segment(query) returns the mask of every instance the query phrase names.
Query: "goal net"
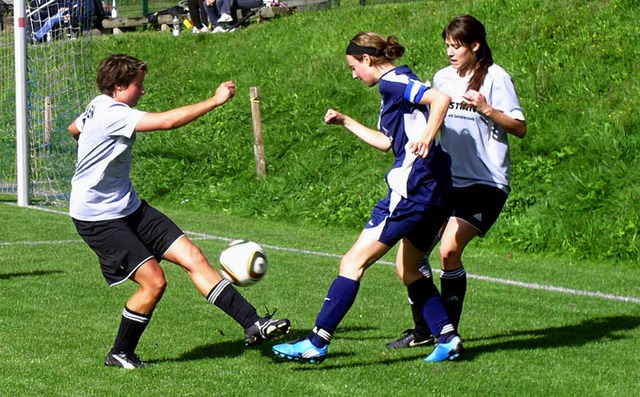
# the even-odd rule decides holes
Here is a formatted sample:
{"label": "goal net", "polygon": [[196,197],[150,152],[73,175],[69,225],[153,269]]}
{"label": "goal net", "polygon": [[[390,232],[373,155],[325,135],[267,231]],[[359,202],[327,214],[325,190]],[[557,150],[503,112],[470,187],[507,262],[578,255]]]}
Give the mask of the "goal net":
{"label": "goal net", "polygon": [[[75,143],[67,130],[68,125],[79,115],[83,108],[95,94],[94,86],[91,35],[98,4],[92,0],[62,1],[58,0],[14,1],[0,0],[2,19],[0,34],[0,195],[6,200],[17,194],[19,182],[17,152],[20,146],[17,134],[24,126],[17,114],[16,96],[20,89],[16,75],[16,62],[20,57],[17,51],[14,23],[21,23],[14,15],[23,16],[26,35],[26,64],[23,72],[26,78],[26,117],[28,169],[28,201],[33,204],[46,204],[63,205],[67,203],[76,155]],[[19,4],[24,4],[25,9],[23,14],[18,11]]]}

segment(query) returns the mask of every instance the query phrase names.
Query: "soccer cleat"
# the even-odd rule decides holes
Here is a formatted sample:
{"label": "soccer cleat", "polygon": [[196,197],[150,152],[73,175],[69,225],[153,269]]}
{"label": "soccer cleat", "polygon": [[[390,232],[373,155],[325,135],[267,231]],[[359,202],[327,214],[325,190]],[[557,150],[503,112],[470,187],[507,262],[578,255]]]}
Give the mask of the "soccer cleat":
{"label": "soccer cleat", "polygon": [[113,353],[109,352],[105,359],[105,366],[111,366],[118,367],[126,369],[134,369],[146,367],[147,363],[142,362],[136,354],[130,353]]}
{"label": "soccer cleat", "polygon": [[459,336],[455,336],[452,340],[446,343],[436,343],[435,347],[431,354],[424,359],[425,362],[441,362],[447,360],[454,360],[458,358],[463,351],[463,346],[461,340]]}
{"label": "soccer cleat", "polygon": [[403,332],[404,336],[394,341],[390,342],[386,344],[386,348],[391,349],[397,349],[433,345],[435,341],[432,335],[425,335],[421,334],[414,329],[408,329]]}
{"label": "soccer cleat", "polygon": [[321,363],[326,358],[328,351],[328,345],[321,348],[314,346],[308,338],[296,342],[285,344],[279,344],[272,347],[273,351],[277,356],[297,361],[302,360],[311,363]]}
{"label": "soccer cleat", "polygon": [[279,339],[289,332],[290,328],[290,321],[287,319],[273,320],[269,315],[245,329],[244,337],[245,345],[250,346],[260,345],[264,340],[273,339]]}

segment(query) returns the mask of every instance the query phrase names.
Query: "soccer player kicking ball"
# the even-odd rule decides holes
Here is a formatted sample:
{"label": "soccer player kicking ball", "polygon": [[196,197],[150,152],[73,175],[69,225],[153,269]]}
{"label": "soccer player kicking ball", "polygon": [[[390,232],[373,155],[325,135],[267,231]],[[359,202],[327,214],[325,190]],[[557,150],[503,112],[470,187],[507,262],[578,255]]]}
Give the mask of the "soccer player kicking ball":
{"label": "soccer player kicking ball", "polygon": [[217,273],[197,246],[187,238],[181,229],[165,215],[138,197],[129,176],[132,159],[132,147],[139,132],[174,129],[185,125],[227,102],[235,93],[235,84],[230,81],[220,84],[213,96],[201,102],[159,113],[150,113],[133,109],[145,91],[143,84],[148,67],[141,61],[125,54],[114,54],[102,61],[98,68],[97,83],[102,94],[93,99],[82,114],[67,128],[78,142],[78,154],[70,198],[70,215],[79,234],[98,257],[103,275],[110,287],[131,280],[140,286],[126,303],[114,345],[106,357],[104,365],[133,369],[146,366],[135,353],[139,340],[166,288],[167,283],[159,262],[164,259],[176,264],[186,271],[195,286],[208,301],[223,310],[244,328],[245,345],[257,345],[268,339],[280,338],[289,331],[290,323],[287,319],[278,320],[259,316],[256,310],[231,284]]}
{"label": "soccer player kicking ball", "polygon": [[354,78],[362,80],[369,88],[378,84],[382,99],[378,130],[368,128],[349,117],[331,109],[325,115],[325,123],[342,125],[369,145],[386,152],[391,149],[394,155],[393,168],[387,173],[388,195],[375,206],[370,219],[357,240],[340,262],[339,276],[331,284],[311,334],[301,341],[273,346],[274,354],[290,359],[321,363],[326,357],[333,334],[355,300],[364,271],[400,241],[396,262],[397,273],[407,287],[410,298],[419,308],[432,334],[437,336],[437,343],[432,353],[425,358],[429,363],[456,359],[463,350],[461,340],[448,318],[439,293],[431,278],[425,277],[418,268],[428,246],[450,213],[448,202],[451,188],[450,159],[437,142],[436,137],[450,102],[450,97],[424,84],[407,66],[395,66],[393,61],[403,56],[405,48],[392,36],[386,38],[376,33],[361,32],[351,40],[346,50],[346,59]]}

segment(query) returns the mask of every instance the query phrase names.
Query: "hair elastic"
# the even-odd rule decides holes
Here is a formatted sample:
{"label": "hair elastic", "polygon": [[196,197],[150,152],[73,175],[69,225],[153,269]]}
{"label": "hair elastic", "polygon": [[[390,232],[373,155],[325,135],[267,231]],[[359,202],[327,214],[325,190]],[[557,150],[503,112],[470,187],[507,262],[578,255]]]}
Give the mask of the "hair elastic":
{"label": "hair elastic", "polygon": [[346,55],[362,55],[366,54],[372,56],[384,56],[384,50],[371,47],[364,47],[357,44],[353,42],[350,42],[346,50]]}

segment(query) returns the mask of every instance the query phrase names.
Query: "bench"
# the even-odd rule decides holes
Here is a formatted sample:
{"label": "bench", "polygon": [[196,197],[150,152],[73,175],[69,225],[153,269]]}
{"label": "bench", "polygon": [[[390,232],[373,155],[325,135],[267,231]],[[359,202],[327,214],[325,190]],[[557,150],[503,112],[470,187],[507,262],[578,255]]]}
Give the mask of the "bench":
{"label": "bench", "polygon": [[[139,27],[152,26],[172,25],[173,19],[173,15],[158,15],[157,20],[152,23],[146,17],[132,18],[127,18],[105,19],[101,22],[104,29],[110,29],[113,33],[117,33],[120,31],[134,29]],[[262,7],[251,19],[259,22],[281,16],[286,16],[290,15],[295,11],[295,7]],[[180,21],[187,19],[187,14],[179,14]]]}

